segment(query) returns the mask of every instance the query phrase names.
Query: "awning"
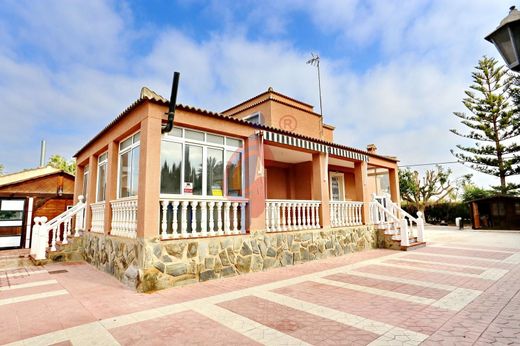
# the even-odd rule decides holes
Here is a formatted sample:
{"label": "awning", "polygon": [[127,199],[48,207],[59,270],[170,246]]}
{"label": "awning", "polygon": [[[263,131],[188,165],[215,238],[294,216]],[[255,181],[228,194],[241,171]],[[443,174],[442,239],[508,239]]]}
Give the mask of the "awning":
{"label": "awning", "polygon": [[267,131],[263,131],[265,140],[273,142],[287,145],[305,149],[315,151],[326,153],[337,156],[355,160],[368,162],[369,160],[368,155],[360,153],[350,150],[327,145],[310,140],[298,138],[291,136],[273,132]]}

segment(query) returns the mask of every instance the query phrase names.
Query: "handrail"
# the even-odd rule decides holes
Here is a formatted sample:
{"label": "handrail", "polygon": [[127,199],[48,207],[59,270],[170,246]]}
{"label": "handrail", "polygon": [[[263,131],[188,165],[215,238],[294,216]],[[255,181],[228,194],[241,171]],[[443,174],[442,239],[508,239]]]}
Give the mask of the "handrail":
{"label": "handrail", "polygon": [[32,235],[31,254],[33,254],[37,260],[46,259],[46,252],[49,242],[49,231],[52,230],[50,251],[56,251],[56,243],[60,236],[59,231],[62,224],[64,225],[62,244],[68,244],[67,236],[71,235],[72,219],[75,215],[76,217],[74,237],[79,237],[79,229],[84,230],[84,220],[85,200],[84,196],[79,196],[77,204],[49,221],[48,222],[46,217],[35,217],[34,220],[35,224],[33,227]]}

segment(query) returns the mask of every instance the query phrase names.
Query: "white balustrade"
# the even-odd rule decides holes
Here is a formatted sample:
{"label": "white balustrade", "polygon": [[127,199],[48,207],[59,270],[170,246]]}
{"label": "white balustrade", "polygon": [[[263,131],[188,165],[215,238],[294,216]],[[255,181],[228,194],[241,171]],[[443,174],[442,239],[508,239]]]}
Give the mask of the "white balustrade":
{"label": "white balustrade", "polygon": [[56,251],[56,246],[58,243],[65,244],[69,243],[67,237],[71,235],[73,218],[75,217],[74,237],[79,237],[79,230],[84,230],[84,219],[85,205],[83,196],[79,196],[77,204],[49,221],[48,222],[46,217],[35,217],[32,232],[31,254],[38,260],[45,259],[47,250],[49,247],[49,251]]}
{"label": "white balustrade", "polygon": [[248,201],[242,198],[231,198],[227,199],[221,198],[190,196],[183,196],[181,197],[161,198],[160,204],[161,224],[160,234],[162,239],[169,239],[203,237],[212,236],[245,234],[246,230],[246,208]]}
{"label": "white balustrade", "polygon": [[110,202],[112,211],[112,218],[110,235],[112,235],[130,238],[137,238],[137,197],[134,196],[116,200]]}
{"label": "white balustrade", "polygon": [[289,231],[307,229],[315,229],[320,228],[319,217],[319,210],[321,203],[320,201],[308,200],[278,200],[270,199],[266,201],[265,211],[266,219],[266,229],[268,232]]}
{"label": "white balustrade", "polygon": [[105,206],[105,202],[98,202],[90,205],[92,217],[91,226],[90,232],[100,233],[104,233],[104,220]]}
{"label": "white balustrade", "polygon": [[356,201],[330,201],[329,204],[330,212],[331,226],[334,227],[355,226],[363,224],[362,212],[364,203]]}

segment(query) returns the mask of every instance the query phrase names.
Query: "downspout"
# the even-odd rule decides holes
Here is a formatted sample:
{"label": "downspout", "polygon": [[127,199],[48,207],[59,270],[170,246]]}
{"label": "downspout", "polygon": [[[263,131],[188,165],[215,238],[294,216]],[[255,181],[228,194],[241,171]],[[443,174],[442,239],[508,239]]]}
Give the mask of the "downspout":
{"label": "downspout", "polygon": [[168,117],[168,121],[166,125],[162,128],[161,132],[162,134],[167,133],[168,133],[172,130],[173,126],[176,106],[176,103],[178,87],[179,82],[180,74],[179,72],[174,72],[170,101],[169,105],[169,109],[167,113]]}

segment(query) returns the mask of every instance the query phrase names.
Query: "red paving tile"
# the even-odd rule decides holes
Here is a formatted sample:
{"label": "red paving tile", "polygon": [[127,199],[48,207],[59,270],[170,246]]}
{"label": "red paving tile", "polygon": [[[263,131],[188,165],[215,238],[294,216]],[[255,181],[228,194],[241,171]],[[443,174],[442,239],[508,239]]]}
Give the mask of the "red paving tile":
{"label": "red paving tile", "polygon": [[32,287],[15,289],[6,291],[0,291],[0,299],[4,299],[20,297],[24,296],[29,295],[44,293],[52,291],[61,290],[64,288],[57,283],[52,284],[41,286]]}
{"label": "red paving tile", "polygon": [[171,315],[165,318],[159,318],[133,324],[112,329],[110,333],[114,336],[117,341],[123,345],[168,345],[166,344],[183,345],[259,345],[258,343],[204,316],[192,311],[187,311]]}
{"label": "red paving tile", "polygon": [[311,344],[324,344],[335,343],[341,340],[340,344],[359,345],[365,345],[378,338],[377,334],[372,333],[348,326],[338,322],[268,301],[257,297],[249,296],[217,304],[220,306],[271,328],[299,339]]}
{"label": "red paving tile", "polygon": [[480,249],[485,250],[498,251],[514,253],[518,253],[520,252],[520,248],[495,247],[495,246],[476,245],[456,244],[450,244],[442,243],[444,244],[439,244],[443,247],[457,248],[466,249],[474,249],[478,250]]}
{"label": "red paving tile", "polygon": [[374,288],[406,294],[422,297],[433,299],[439,299],[450,293],[450,291],[414,285],[400,283],[396,282],[356,276],[355,274],[346,274],[342,273],[323,277],[327,279]]}
{"label": "red paving tile", "polygon": [[286,287],[274,290],[274,292],[295,298],[366,318],[410,329],[414,331],[426,334],[431,334],[455,313],[454,312],[420,304],[413,303],[392,298],[379,296],[353,290],[311,282],[305,282],[300,284]]}
{"label": "red paving tile", "polygon": [[467,277],[453,274],[418,271],[411,268],[390,267],[377,265],[369,265],[355,269],[355,272],[361,272],[387,276],[392,277],[397,277],[409,279],[449,285],[471,289],[484,290],[492,285],[495,281],[483,279]]}
{"label": "red paving tile", "polygon": [[461,273],[475,274],[478,275],[484,272],[486,269],[471,268],[467,268],[441,264],[437,263],[429,263],[415,262],[405,261],[398,259],[388,259],[383,263],[395,264],[404,266],[429,269],[433,269],[449,271]]}

